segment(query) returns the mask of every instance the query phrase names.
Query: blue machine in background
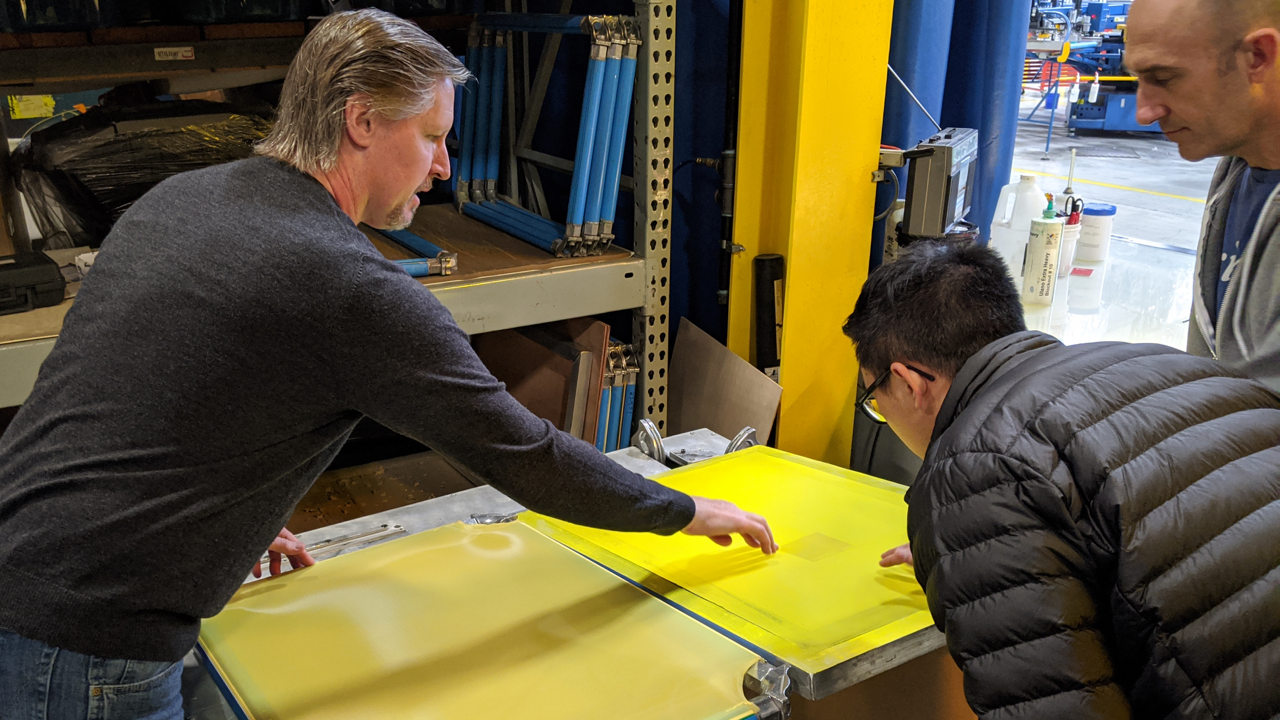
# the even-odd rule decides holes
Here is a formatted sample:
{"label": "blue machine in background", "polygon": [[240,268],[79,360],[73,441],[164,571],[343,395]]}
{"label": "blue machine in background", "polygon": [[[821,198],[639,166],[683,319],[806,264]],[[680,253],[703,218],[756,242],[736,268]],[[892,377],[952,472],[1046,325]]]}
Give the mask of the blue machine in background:
{"label": "blue machine in background", "polygon": [[[1034,24],[1038,15],[1050,16],[1054,12],[1067,19],[1066,27],[1071,28],[1071,48],[1066,64],[1078,71],[1081,77],[1078,99],[1070,104],[1067,125],[1068,129],[1121,132],[1161,132],[1158,125],[1141,126],[1136,119],[1137,97],[1137,83],[1133,80],[1101,80],[1095,95],[1090,77],[1115,78],[1129,76],[1124,67],[1125,39],[1123,29],[1131,5],[1129,1],[1085,2],[1082,7],[1066,2],[1036,4],[1032,19]],[[1048,102],[1058,100],[1058,94],[1051,91],[1046,97],[1046,107],[1054,107]],[[1065,93],[1067,88],[1059,88],[1058,93]]]}
{"label": "blue machine in background", "polygon": [[[1136,118],[1136,81],[1102,81],[1095,101],[1090,102],[1089,83],[1082,84],[1079,100],[1071,105],[1067,128],[1074,130],[1080,129],[1121,132],[1161,132],[1158,125],[1140,125]],[[1114,28],[1118,18],[1122,23],[1129,6],[1127,2],[1089,3],[1089,12],[1097,14],[1109,29],[1095,41],[1091,40],[1093,46],[1071,51],[1067,64],[1077,69],[1084,78],[1093,75],[1107,77],[1128,76],[1123,64],[1125,44],[1122,32]]]}
{"label": "blue machine in background", "polygon": [[1117,34],[1113,36],[1101,36],[1097,38],[1090,38],[1083,42],[1074,42],[1067,63],[1078,70],[1083,75],[1099,74],[1106,76],[1124,75],[1123,60],[1125,44],[1122,37]]}
{"label": "blue machine in background", "polygon": [[1158,124],[1140,125],[1136,119],[1136,109],[1137,101],[1136,92],[1104,89],[1099,92],[1097,103],[1090,103],[1085,101],[1072,104],[1068,124],[1069,129],[1082,129],[1121,132],[1162,132]]}
{"label": "blue machine in background", "polygon": [[1084,14],[1090,18],[1089,31],[1095,33],[1116,30],[1119,24],[1125,23],[1131,2],[1089,2],[1084,9]]}

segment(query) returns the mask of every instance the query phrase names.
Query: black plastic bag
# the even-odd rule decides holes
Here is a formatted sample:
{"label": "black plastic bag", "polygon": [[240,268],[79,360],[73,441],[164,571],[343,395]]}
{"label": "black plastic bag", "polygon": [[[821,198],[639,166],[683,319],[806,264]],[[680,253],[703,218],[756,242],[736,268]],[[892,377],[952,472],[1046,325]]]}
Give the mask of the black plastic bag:
{"label": "black plastic bag", "polygon": [[[88,113],[32,134],[13,153],[19,189],[24,193],[43,240],[33,241],[33,250],[99,246],[117,219],[147,190],[172,175],[252,156],[254,143],[266,136],[272,124],[259,115],[235,114],[235,106],[199,101],[184,101],[129,108],[93,108]],[[140,121],[170,125],[131,131],[121,129],[121,125],[136,124]],[[191,125],[183,121],[191,116],[204,116],[192,120],[206,120]]]}

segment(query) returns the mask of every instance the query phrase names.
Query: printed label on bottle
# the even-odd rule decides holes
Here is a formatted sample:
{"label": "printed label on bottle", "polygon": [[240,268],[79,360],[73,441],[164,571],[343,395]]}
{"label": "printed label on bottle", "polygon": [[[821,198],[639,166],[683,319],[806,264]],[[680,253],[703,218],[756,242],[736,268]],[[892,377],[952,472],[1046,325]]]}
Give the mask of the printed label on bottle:
{"label": "printed label on bottle", "polygon": [[1051,304],[1055,289],[1063,226],[1061,222],[1033,220],[1029,241],[1023,299],[1027,303],[1046,305]]}

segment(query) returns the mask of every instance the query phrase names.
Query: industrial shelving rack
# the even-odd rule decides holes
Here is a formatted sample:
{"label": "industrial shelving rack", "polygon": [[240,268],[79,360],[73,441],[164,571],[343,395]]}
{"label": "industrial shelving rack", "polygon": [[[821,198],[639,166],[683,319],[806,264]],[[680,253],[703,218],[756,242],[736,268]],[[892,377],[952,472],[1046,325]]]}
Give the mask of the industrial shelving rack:
{"label": "industrial shelving rack", "polygon": [[[466,331],[473,334],[621,310],[633,312],[633,341],[640,367],[637,414],[666,429],[670,276],[670,236],[676,0],[636,0],[636,16],[642,36],[632,119],[634,142],[633,196],[635,203],[634,254],[615,253],[593,258],[542,259],[513,268],[493,268],[469,274],[464,263],[458,275],[422,279]],[[190,28],[191,36],[181,36],[182,29],[130,29],[134,37],[117,32],[110,44],[77,41],[77,33],[61,38],[28,36],[24,41],[0,35],[0,95],[29,95],[91,89],[137,80],[164,80],[172,93],[192,93],[281,78],[301,43],[302,24],[274,24],[293,36],[271,37],[272,30],[264,26],[249,30],[249,37],[224,37]],[[25,314],[21,322],[0,321],[0,408],[20,404],[30,391],[40,365],[51,350],[69,303]],[[13,208],[14,188],[7,172],[0,175],[0,194],[7,208]],[[424,23],[425,30],[458,29],[447,20]],[[0,143],[0,165],[7,165],[7,145]],[[40,47],[69,39],[75,47]],[[190,48],[182,60],[173,48]]]}
{"label": "industrial shelving rack", "polygon": [[633,115],[635,141],[633,174],[635,207],[634,249],[637,256],[643,259],[645,284],[643,302],[634,312],[633,341],[640,367],[637,392],[639,416],[649,418],[665,433],[667,413],[670,259],[671,180],[673,169],[673,125],[674,121],[676,0],[638,0],[635,5],[643,43],[639,52]]}

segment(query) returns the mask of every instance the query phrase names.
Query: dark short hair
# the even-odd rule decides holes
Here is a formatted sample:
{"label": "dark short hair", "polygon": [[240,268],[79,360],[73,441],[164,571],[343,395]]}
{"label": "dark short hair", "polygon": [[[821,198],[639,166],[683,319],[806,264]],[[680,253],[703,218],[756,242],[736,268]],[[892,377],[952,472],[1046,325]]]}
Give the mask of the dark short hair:
{"label": "dark short hair", "polygon": [[968,359],[993,341],[1026,329],[1019,293],[1001,257],[988,247],[968,242],[918,242],[908,247],[896,262],[883,265],[872,272],[863,287],[854,309],[842,329],[855,344],[859,364],[877,376],[895,362],[918,362],[952,379]]}

